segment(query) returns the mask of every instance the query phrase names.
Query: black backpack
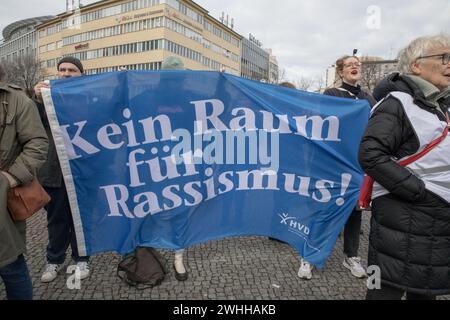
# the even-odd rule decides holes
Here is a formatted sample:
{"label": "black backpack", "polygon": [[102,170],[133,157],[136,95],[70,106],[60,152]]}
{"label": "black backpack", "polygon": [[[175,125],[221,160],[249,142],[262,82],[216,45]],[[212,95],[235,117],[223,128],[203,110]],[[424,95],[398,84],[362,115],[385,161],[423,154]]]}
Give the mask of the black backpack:
{"label": "black backpack", "polygon": [[140,290],[151,288],[161,284],[164,279],[167,272],[165,268],[162,256],[155,249],[148,247],[137,247],[134,252],[125,256],[118,266],[117,271],[117,276],[130,286],[133,286]]}

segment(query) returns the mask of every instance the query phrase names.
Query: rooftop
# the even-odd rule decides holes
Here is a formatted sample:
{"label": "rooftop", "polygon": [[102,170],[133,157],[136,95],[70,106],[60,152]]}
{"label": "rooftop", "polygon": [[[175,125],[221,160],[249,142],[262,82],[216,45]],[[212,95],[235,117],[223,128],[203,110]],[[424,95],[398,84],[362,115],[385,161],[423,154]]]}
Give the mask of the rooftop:
{"label": "rooftop", "polygon": [[14,32],[24,27],[32,25],[35,25],[44,21],[54,18],[54,16],[41,16],[39,17],[30,18],[18,21],[17,21],[9,25],[4,28],[2,33],[5,40],[5,41],[9,40]]}

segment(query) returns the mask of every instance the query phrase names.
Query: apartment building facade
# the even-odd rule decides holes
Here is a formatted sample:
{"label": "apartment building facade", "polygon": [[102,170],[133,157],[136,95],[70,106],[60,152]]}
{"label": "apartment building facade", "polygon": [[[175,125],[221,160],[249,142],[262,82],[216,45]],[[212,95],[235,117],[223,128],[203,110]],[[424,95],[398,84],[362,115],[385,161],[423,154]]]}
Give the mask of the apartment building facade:
{"label": "apartment building facade", "polygon": [[41,66],[50,79],[55,77],[57,60],[65,56],[74,56],[82,61],[87,74],[94,74],[115,71],[122,67],[132,70],[159,70],[165,57],[172,55],[180,56],[187,69],[223,71],[240,76],[241,64],[241,35],[209,15],[208,11],[191,0],[103,0],[83,7],[75,8],[59,15],[52,19],[37,26],[37,54],[41,62]]}

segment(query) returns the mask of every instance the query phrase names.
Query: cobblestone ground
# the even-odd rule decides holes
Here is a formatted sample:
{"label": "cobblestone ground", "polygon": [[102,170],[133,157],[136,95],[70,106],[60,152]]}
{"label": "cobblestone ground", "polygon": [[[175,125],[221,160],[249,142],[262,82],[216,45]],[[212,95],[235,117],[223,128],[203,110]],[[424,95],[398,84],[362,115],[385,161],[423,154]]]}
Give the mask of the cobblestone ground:
{"label": "cobblestone ground", "polygon": [[[40,276],[45,265],[45,249],[47,241],[46,220],[45,213],[38,213],[28,223],[28,254],[27,259],[34,285],[34,299],[66,300],[91,299],[128,299],[139,300],[143,299],[164,300],[262,300],[318,300],[365,299],[365,280],[356,279],[343,267],[342,238],[339,238],[334,251],[323,270],[314,270],[313,279],[309,281],[299,279],[297,275],[299,264],[299,256],[290,246],[261,237],[244,237],[213,241],[188,248],[185,253],[189,278],[186,282],[177,282],[172,268],[174,255],[172,251],[162,251],[170,271],[163,283],[156,288],[139,291],[124,284],[116,275],[116,268],[120,258],[117,254],[104,254],[93,257],[90,264],[91,270],[91,277],[82,281],[80,290],[68,290],[66,283],[68,276],[63,268],[56,280],[48,284],[40,283]],[[365,266],[367,259],[367,252],[369,224],[369,214],[363,214],[363,233],[361,237],[360,253]],[[5,299],[4,287],[0,280],[0,300]],[[66,267],[70,261],[66,261]],[[448,296],[440,299],[448,299]]]}

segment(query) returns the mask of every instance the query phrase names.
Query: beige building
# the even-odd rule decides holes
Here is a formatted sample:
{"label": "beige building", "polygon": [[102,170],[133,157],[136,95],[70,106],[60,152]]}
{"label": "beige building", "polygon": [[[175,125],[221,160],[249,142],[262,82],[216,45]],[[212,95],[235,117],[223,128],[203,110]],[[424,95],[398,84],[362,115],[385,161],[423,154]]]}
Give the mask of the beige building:
{"label": "beige building", "polygon": [[279,80],[279,70],[278,63],[277,59],[275,55],[273,55],[273,50],[271,49],[266,49],[270,56],[269,57],[269,83],[274,84],[278,84]]}
{"label": "beige building", "polygon": [[56,74],[56,63],[63,56],[75,56],[83,62],[87,74],[92,74],[115,71],[120,67],[125,67],[129,70],[159,70],[165,57],[176,54],[183,60],[187,69],[196,70],[223,70],[231,74],[240,75],[241,47],[242,36],[209,15],[207,11],[191,0],[104,0],[63,13],[37,27],[37,53],[47,78],[53,78]]}

